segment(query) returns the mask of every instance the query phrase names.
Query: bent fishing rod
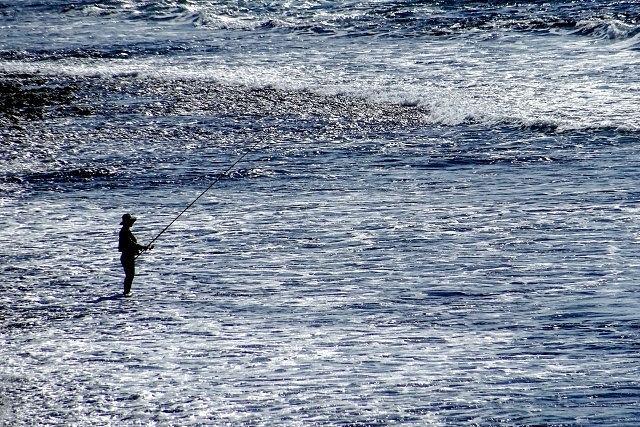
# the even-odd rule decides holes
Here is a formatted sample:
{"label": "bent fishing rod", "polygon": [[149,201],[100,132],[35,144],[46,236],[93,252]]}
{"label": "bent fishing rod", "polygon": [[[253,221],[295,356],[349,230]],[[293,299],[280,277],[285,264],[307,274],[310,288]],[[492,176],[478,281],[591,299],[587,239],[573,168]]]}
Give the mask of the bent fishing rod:
{"label": "bent fishing rod", "polygon": [[153,243],[176,222],[179,218],[199,200],[206,193],[214,186],[225,176],[239,163],[250,153],[254,151],[258,146],[261,142],[257,142],[247,150],[232,163],[223,173],[218,175],[214,181],[203,191],[188,205],[161,231],[155,236],[142,252],[135,256],[138,258],[145,251],[152,248]]}

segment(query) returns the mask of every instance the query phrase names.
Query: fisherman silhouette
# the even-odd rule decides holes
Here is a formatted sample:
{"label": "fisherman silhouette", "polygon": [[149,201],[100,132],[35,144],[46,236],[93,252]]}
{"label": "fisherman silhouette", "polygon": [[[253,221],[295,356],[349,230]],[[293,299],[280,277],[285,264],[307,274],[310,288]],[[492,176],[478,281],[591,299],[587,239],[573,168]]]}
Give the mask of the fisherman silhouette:
{"label": "fisherman silhouette", "polygon": [[137,243],[137,240],[130,229],[133,225],[137,218],[134,217],[127,213],[122,216],[121,229],[119,233],[119,251],[122,253],[121,258],[121,262],[125,273],[124,286],[124,296],[131,296],[131,287],[135,273],[135,258],[143,251],[153,249],[152,245],[143,246]]}

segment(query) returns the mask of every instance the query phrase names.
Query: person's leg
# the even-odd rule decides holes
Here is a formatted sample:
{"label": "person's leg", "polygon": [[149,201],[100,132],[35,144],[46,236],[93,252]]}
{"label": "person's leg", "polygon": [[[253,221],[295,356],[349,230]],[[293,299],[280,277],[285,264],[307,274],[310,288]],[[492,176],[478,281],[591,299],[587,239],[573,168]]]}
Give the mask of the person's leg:
{"label": "person's leg", "polygon": [[124,285],[124,294],[130,293],[133,280],[135,273],[135,259],[128,257],[122,257],[121,260],[125,274]]}

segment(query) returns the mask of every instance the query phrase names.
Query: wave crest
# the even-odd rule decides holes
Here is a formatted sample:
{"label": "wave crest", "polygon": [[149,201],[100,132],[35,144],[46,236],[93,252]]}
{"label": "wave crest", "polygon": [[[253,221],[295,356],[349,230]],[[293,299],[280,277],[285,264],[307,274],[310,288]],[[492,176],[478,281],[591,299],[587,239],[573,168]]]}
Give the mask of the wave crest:
{"label": "wave crest", "polygon": [[581,21],[576,23],[576,28],[573,32],[573,34],[593,37],[601,39],[618,40],[625,40],[637,36],[640,32],[640,26],[626,23],[619,20],[610,20],[597,18]]}

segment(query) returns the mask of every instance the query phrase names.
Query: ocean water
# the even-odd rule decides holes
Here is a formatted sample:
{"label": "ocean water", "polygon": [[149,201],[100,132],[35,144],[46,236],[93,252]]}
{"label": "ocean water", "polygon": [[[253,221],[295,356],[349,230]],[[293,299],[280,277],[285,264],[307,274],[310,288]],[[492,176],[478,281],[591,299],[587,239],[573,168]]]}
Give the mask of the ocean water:
{"label": "ocean water", "polygon": [[[268,1],[19,0],[0,4],[0,425],[361,426],[635,426],[640,424],[640,308],[638,282],[640,246],[640,6],[635,2],[605,1],[490,2],[383,0],[353,1]],[[123,275],[116,246],[120,219],[126,211],[139,217],[132,231],[147,244],[216,179],[220,179],[138,258],[132,298],[121,298]]]}

